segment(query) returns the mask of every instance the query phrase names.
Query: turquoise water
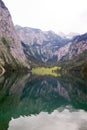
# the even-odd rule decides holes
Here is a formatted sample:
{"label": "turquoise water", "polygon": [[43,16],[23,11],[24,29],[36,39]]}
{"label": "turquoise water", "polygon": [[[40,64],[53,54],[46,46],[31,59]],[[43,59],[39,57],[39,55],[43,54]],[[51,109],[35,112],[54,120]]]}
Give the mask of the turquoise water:
{"label": "turquoise water", "polygon": [[12,74],[14,75],[6,76],[6,75],[0,78],[0,130],[87,130],[87,84],[86,80],[82,79],[79,77],[68,76],[56,78],[57,77],[45,76],[33,76],[30,74],[24,74],[26,75],[20,74]]}

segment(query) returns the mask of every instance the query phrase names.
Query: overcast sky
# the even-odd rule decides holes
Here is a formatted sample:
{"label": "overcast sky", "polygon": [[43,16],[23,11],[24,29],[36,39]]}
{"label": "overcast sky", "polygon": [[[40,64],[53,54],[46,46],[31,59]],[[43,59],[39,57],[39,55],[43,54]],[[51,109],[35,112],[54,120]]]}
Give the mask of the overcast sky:
{"label": "overcast sky", "polygon": [[10,11],[14,24],[18,24],[18,25],[31,27],[35,28],[39,28],[45,31],[50,30],[52,30],[56,32],[56,33],[61,32],[67,33],[72,32],[83,33],[87,32],[87,0],[3,0],[6,5]]}

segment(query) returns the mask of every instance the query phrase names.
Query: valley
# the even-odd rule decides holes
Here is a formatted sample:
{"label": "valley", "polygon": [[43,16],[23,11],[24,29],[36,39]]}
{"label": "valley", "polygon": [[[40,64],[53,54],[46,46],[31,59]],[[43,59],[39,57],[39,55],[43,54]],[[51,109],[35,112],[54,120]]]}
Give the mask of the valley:
{"label": "valley", "polygon": [[[44,31],[38,28],[27,27],[25,23],[26,28],[19,25],[14,25],[10,12],[2,0],[0,0],[0,130],[59,130],[87,130],[87,32],[82,34],[78,33],[72,33],[66,34],[62,33],[56,33],[52,30]],[[36,7],[40,4],[35,4],[36,1],[32,0],[33,6],[33,12],[38,10],[40,14],[41,8]],[[26,14],[28,18],[32,19],[32,12],[27,11]],[[22,0],[19,8],[19,1],[17,1],[18,9],[19,10],[21,10]],[[25,11],[24,7],[28,1],[24,1],[23,8],[22,7],[23,12]],[[64,7],[68,7],[64,4],[62,11],[65,13]],[[64,25],[70,20],[70,16],[69,19],[65,20]],[[47,11],[50,6],[51,5],[47,5],[47,0],[46,1]],[[16,10],[14,3],[12,11]],[[52,8],[52,12],[54,11],[53,8],[54,1],[53,0]],[[32,7],[29,2],[28,9]],[[42,13],[40,18],[44,18],[43,13]],[[21,18],[22,13],[17,17]],[[53,18],[50,20],[50,24],[52,22]],[[35,23],[35,20],[38,15],[36,15],[34,21]],[[76,10],[79,5],[77,3]],[[58,9],[59,2],[56,8]],[[63,16],[66,18],[67,14]],[[76,0],[74,6],[74,8],[76,4]],[[53,13],[53,17],[56,15]],[[24,20],[26,18],[22,16]],[[9,0],[8,3],[12,1]],[[56,11],[57,16],[58,12]],[[72,7],[71,1],[70,3]],[[71,11],[69,10],[67,13]],[[58,15],[58,19],[60,19]],[[48,2],[51,3],[51,1]],[[15,14],[18,15],[18,13]]]}
{"label": "valley", "polygon": [[7,71],[14,71],[25,70],[29,70],[36,67],[46,67],[61,66],[62,69],[71,70],[75,70],[79,68],[81,68],[81,72],[84,72],[87,60],[87,33],[80,35],[81,34],[72,35],[72,37],[64,36],[59,35],[52,31],[43,31],[39,29],[27,27],[22,27],[18,25],[14,26],[11,16],[9,11],[2,1],[0,1],[0,14],[1,18],[0,27],[0,63],[3,68]]}

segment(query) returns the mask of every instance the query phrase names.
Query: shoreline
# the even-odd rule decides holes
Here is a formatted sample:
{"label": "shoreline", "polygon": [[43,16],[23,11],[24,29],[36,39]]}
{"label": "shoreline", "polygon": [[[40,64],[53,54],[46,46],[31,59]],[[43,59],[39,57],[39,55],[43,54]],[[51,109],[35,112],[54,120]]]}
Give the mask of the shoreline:
{"label": "shoreline", "polygon": [[1,65],[0,68],[2,71],[0,74],[0,78],[5,72],[5,70]]}

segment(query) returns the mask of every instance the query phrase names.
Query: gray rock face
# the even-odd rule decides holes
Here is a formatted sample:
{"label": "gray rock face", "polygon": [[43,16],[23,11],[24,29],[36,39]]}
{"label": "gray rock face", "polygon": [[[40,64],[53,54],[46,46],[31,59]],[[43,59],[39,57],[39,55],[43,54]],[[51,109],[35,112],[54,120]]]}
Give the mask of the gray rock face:
{"label": "gray rock face", "polygon": [[49,63],[58,61],[58,59],[61,59],[61,56],[58,56],[58,51],[59,49],[67,44],[68,44],[69,40],[64,38],[62,38],[58,35],[56,34],[52,31],[50,31],[44,32],[39,29],[37,29],[26,27],[21,27],[17,25],[18,26],[15,26],[17,32],[20,38],[23,42],[25,44],[23,44],[25,51],[26,54],[40,60],[44,62],[49,62]]}
{"label": "gray rock face", "polygon": [[87,50],[87,34],[83,34],[83,35],[76,36],[72,41],[72,43],[69,49],[69,53],[68,56],[69,54],[69,59],[75,58],[76,57],[81,54],[85,51]]}
{"label": "gray rock face", "polygon": [[20,37],[20,39],[24,42],[23,45],[25,52],[28,56],[32,56],[37,59],[42,60],[40,61],[51,63],[56,62],[62,60],[70,60],[74,58],[79,56],[81,54],[86,50],[87,50],[87,34],[75,36],[71,39],[69,39],[61,37],[53,32],[52,31],[44,32],[39,29],[32,29],[32,28],[16,26],[16,28],[15,26],[17,32]]}
{"label": "gray rock face", "polygon": [[47,40],[44,34],[40,29],[36,29],[27,27],[23,27],[16,25],[15,28],[20,38],[25,44],[32,45],[37,43],[38,44],[40,45],[45,41],[43,40],[47,41]]}
{"label": "gray rock face", "polygon": [[[55,62],[62,60],[70,60],[75,58],[76,57],[77,57],[84,52],[87,51],[87,34],[81,35],[79,35],[71,39],[63,38],[51,31],[44,32],[39,29],[35,29],[33,28],[16,26],[14,29],[14,27],[11,16],[7,8],[3,2],[4,1],[0,0],[0,65],[10,64],[11,65],[16,65],[18,64],[23,65],[29,67],[26,56],[31,56],[44,62],[52,63]],[[21,42],[22,40],[22,44],[21,46]]]}
{"label": "gray rock face", "polygon": [[27,66],[26,59],[26,57],[23,51],[23,48],[21,44],[20,39],[15,30],[12,20],[11,16],[7,8],[2,1],[3,0],[0,0],[0,59],[5,65],[5,63],[10,64],[15,64],[16,61],[16,63],[18,62],[26,66]]}

